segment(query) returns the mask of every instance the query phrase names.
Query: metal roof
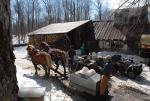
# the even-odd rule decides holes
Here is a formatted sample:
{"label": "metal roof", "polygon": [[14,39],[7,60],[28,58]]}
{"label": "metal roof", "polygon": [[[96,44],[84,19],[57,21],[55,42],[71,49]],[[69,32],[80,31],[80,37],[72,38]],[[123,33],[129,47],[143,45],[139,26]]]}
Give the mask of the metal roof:
{"label": "metal roof", "polygon": [[91,20],[87,20],[83,21],[79,21],[73,22],[59,23],[51,24],[41,28],[30,33],[29,34],[29,35],[44,34],[56,34],[63,33],[67,33],[80,26],[90,21]]}
{"label": "metal roof", "polygon": [[94,25],[95,37],[96,39],[105,40],[122,40],[122,41],[126,40],[125,34],[123,33],[112,25],[114,25],[114,22],[110,21],[108,22],[94,22],[93,25]]}

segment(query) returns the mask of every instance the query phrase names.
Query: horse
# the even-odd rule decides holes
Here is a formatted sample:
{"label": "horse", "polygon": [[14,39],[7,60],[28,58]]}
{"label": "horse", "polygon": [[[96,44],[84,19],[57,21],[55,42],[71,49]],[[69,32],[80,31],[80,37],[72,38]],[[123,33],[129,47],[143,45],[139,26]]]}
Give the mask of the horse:
{"label": "horse", "polygon": [[55,62],[56,66],[56,70],[54,71],[57,71],[59,67],[59,62],[60,60],[64,69],[64,75],[66,75],[66,57],[65,52],[59,49],[51,48],[49,46],[46,42],[42,42],[40,46],[41,46],[42,50],[50,54],[51,56],[53,61]]}
{"label": "horse", "polygon": [[44,67],[45,72],[45,76],[49,77],[51,67],[52,61],[51,57],[48,53],[41,51],[37,49],[34,49],[36,48],[32,45],[28,45],[27,47],[27,51],[29,55],[31,58],[31,60],[35,68],[35,74],[37,75],[38,74],[37,71],[38,67],[37,69],[37,65],[42,65],[43,69]]}

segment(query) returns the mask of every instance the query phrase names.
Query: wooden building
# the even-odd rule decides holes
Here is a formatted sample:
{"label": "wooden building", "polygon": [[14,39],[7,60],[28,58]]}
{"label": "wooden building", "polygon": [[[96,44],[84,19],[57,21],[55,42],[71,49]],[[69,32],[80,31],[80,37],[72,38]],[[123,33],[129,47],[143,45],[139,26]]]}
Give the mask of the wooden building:
{"label": "wooden building", "polygon": [[114,26],[114,22],[110,21],[105,21],[103,22],[97,21],[93,23],[95,32],[95,36],[96,40],[100,41],[97,43],[100,45],[98,45],[100,49],[116,49],[123,48],[124,43],[126,40],[126,38],[125,33],[124,33],[119,30]]}
{"label": "wooden building", "polygon": [[116,10],[116,12],[114,14],[114,26],[118,29],[125,33],[126,33],[126,42],[128,46],[129,51],[134,53],[138,53],[140,48],[139,46],[140,42],[140,40],[142,33],[147,34],[149,34],[150,32],[150,5],[143,5],[145,6],[133,7],[121,9]]}
{"label": "wooden building", "polygon": [[52,45],[56,48],[64,49],[68,49],[69,45],[74,45],[76,49],[80,48],[81,44],[84,43],[86,44],[89,49],[91,44],[95,39],[93,28],[93,24],[91,20],[86,20],[84,21],[69,22],[63,23],[59,23],[51,24],[49,25],[32,32],[28,34],[29,36],[29,44],[32,44],[36,46],[36,47],[40,47],[39,46],[42,41],[44,41]]}
{"label": "wooden building", "polygon": [[146,58],[150,58],[150,34],[146,35],[143,34],[141,37],[140,44],[141,51],[142,55]]}
{"label": "wooden building", "polygon": [[140,55],[146,59],[145,63],[146,62],[150,67],[150,34],[144,34],[141,36],[140,43],[140,47],[141,51],[140,49]]}

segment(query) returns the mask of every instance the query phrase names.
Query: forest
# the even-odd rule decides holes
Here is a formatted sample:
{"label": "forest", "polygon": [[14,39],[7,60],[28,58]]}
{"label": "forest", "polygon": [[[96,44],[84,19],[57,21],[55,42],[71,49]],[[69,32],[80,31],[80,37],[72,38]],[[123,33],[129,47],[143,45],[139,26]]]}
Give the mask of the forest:
{"label": "forest", "polygon": [[11,33],[12,35],[16,35],[18,42],[19,45],[22,39],[23,43],[24,43],[27,33],[47,25],[53,23],[69,22],[73,21],[88,20],[90,19],[95,20],[103,20],[107,19],[107,16],[109,12],[108,8],[103,6],[102,0],[11,0]]}

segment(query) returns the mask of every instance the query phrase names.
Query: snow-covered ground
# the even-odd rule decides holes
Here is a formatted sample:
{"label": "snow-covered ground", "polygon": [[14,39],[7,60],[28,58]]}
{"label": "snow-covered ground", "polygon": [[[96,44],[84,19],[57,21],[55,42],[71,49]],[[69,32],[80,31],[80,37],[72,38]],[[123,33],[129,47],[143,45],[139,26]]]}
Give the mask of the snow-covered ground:
{"label": "snow-covered ground", "polygon": [[52,78],[47,79],[44,77],[43,76],[43,72],[45,72],[41,69],[40,71],[42,72],[38,72],[40,76],[35,76],[34,73],[35,71],[32,63],[27,58],[27,56],[26,47],[18,47],[14,48],[14,53],[16,57],[16,61],[15,62],[17,69],[17,76],[18,84],[20,88],[23,87],[44,87],[46,88],[45,97],[44,95],[45,101],[82,101],[85,99],[77,95],[76,94],[72,95],[68,92],[68,89],[65,89],[62,85],[59,80],[54,77]]}
{"label": "snow-covered ground", "polygon": [[[132,80],[127,77],[115,76],[111,77],[111,82],[110,80],[112,87],[111,85],[111,89],[114,89],[111,91],[112,95],[114,95],[115,97],[116,93],[115,95],[113,91],[116,89],[123,88],[127,88],[131,90],[131,88],[134,92],[135,91],[139,93],[142,93],[146,95],[148,95],[149,100],[148,98],[149,101],[150,99],[149,97],[150,93],[150,67],[149,67],[144,64],[143,65],[143,71],[141,75],[134,80]],[[110,56],[115,55],[120,55],[124,58],[133,59],[135,63],[144,63],[144,59],[138,56],[134,55],[129,55],[121,53],[115,52],[111,52],[101,51],[103,52],[99,52],[98,51],[97,56],[100,56],[104,57],[110,55]],[[136,97],[141,100],[138,101],[141,101],[143,98],[143,96],[138,96]],[[119,95],[123,98],[124,96],[125,98],[125,94],[121,95],[123,96]],[[132,101],[133,101],[131,98],[130,101]],[[126,99],[128,98],[126,95]],[[129,101],[129,99],[127,100],[125,101]],[[136,98],[135,96],[134,100]],[[128,96],[128,93],[127,94]]]}
{"label": "snow-covered ground", "polygon": [[[19,44],[18,37],[16,35],[12,35],[12,39],[13,45],[15,45]],[[26,36],[24,41],[22,40],[20,40],[20,44],[23,44],[28,43],[28,37]]]}
{"label": "snow-covered ground", "polygon": [[[35,76],[34,73],[35,72],[32,64],[31,61],[28,60],[27,57],[26,47],[25,46],[23,47],[18,47],[14,48],[14,52],[16,57],[16,62],[15,62],[17,69],[17,75],[18,83],[19,87],[46,87],[45,100],[46,101],[87,101],[83,99],[85,98],[79,96],[75,94],[71,94],[68,90],[69,89],[64,88],[58,79],[56,79],[52,73],[53,77],[48,79],[44,78],[43,75],[43,70],[37,72],[41,75],[39,76]],[[143,64],[143,71],[141,75],[134,80],[128,79],[127,77],[115,76],[111,77],[110,84],[111,82],[111,84],[110,94],[113,96],[112,101],[144,101],[144,99],[147,99],[146,101],[149,101],[150,99],[149,97],[150,93],[150,68],[147,66]],[[126,55],[121,53],[113,52],[109,52],[103,51],[105,52],[100,52],[96,54],[99,56],[104,56],[108,55],[119,54],[123,56],[124,57],[131,58],[135,60],[135,62],[142,62],[145,60],[140,57],[131,55]]]}

